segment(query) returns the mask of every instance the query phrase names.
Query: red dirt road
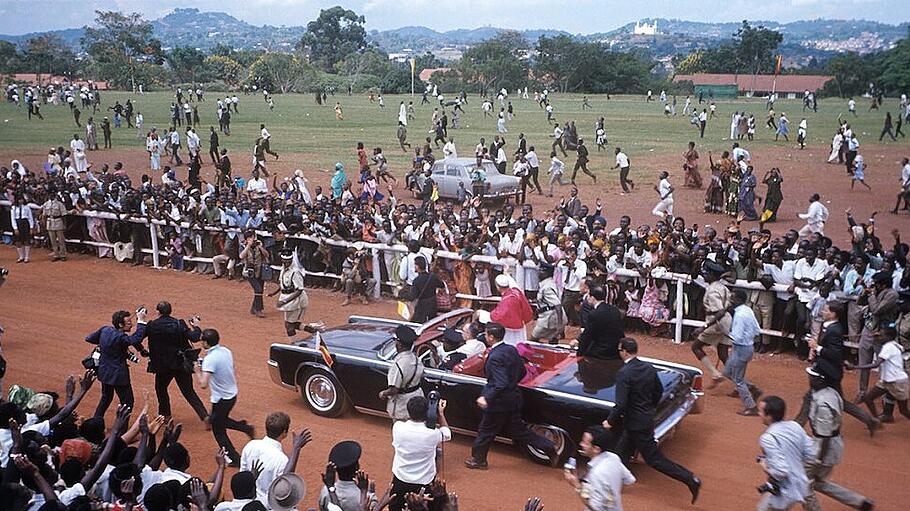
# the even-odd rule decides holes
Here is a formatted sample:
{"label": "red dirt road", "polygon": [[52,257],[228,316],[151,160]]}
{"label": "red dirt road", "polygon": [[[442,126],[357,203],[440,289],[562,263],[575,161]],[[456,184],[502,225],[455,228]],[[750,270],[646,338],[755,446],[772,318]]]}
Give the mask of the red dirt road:
{"label": "red dirt road", "polygon": [[[30,265],[16,265],[11,248],[1,248],[0,264],[12,270],[8,283],[0,290],[0,307],[5,334],[3,348],[10,365],[5,383],[61,390],[67,374],[80,372],[80,360],[88,351],[83,335],[108,322],[111,312],[143,304],[152,307],[160,298],[171,301],[178,318],[200,313],[205,326],[218,327],[227,346],[233,349],[241,393],[234,414],[260,426],[268,412],[282,409],[292,416],[292,429],[310,428],[315,441],[304,449],[298,470],[308,483],[308,494],[300,509],[315,507],[320,484],[319,477],[332,444],[343,439],[356,439],[364,445],[363,467],[382,485],[389,480],[392,453],[389,421],[355,414],[334,420],[317,417],[307,410],[298,395],[277,387],[269,379],[265,365],[269,343],[285,341],[280,315],[270,302],[267,319],[256,319],[247,314],[251,292],[247,284],[212,280],[206,277],[129,266],[85,256],[75,256],[67,263],[50,263],[42,250],[36,250]],[[730,388],[722,386],[705,396],[705,413],[687,418],[675,436],[665,444],[665,454],[694,470],[704,481],[702,496],[697,506],[689,506],[686,488],[641,464],[632,468],[639,482],[624,491],[626,509],[661,509],[740,510],[753,508],[759,497],[753,488],[764,479],[753,458],[758,452],[757,439],[763,428],[758,419],[735,416],[739,401],[723,396]],[[520,509],[527,496],[541,496],[548,509],[558,510],[583,508],[559,471],[534,465],[508,446],[497,446],[491,451],[489,472],[470,472],[460,463],[470,452],[470,438],[458,437],[446,449],[444,476],[467,510]],[[858,422],[847,417],[845,425],[846,449],[845,462],[834,472],[834,480],[874,498],[882,511],[906,510],[908,469],[910,423],[901,419],[871,440]],[[792,357],[758,355],[750,366],[749,377],[767,392],[781,395],[793,406],[807,387],[802,364]],[[208,477],[214,466],[215,443],[174,389],[174,415],[185,424],[183,440],[194,455],[191,472]],[[340,297],[322,290],[312,290],[308,320],[323,320],[330,325],[342,323],[350,313],[394,316],[394,302],[340,308]],[[646,338],[643,343],[643,354],[685,363],[695,362],[687,345],[676,346],[663,339]],[[135,389],[152,388],[152,382],[143,365],[132,370]],[[79,410],[90,415],[100,394],[95,387]],[[822,496],[824,509],[847,509]],[[849,375],[845,386],[850,396],[855,390],[855,375]],[[235,434],[233,439],[240,447],[246,437]]]}

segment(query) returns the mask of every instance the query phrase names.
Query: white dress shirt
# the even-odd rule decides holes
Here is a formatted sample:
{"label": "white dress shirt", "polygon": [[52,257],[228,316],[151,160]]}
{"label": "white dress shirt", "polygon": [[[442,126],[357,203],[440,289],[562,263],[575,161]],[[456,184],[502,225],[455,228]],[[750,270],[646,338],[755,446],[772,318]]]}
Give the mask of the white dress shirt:
{"label": "white dress shirt", "polygon": [[623,485],[630,485],[636,482],[634,475],[625,467],[617,455],[609,451],[605,451],[590,460],[588,464],[589,469],[582,483],[588,492],[588,505],[590,509],[597,510],[623,511],[621,493]]}
{"label": "white dress shirt", "polygon": [[287,455],[283,452],[281,442],[265,436],[264,438],[252,440],[245,445],[241,453],[240,466],[240,471],[250,471],[254,462],[259,461],[262,465],[262,470],[256,481],[257,500],[267,505],[268,499],[268,491],[273,481],[283,473],[288,461]]}
{"label": "white dress shirt", "polygon": [[393,475],[403,482],[414,484],[428,484],[436,478],[436,448],[440,443],[451,440],[452,436],[450,428],[444,426],[434,429],[428,428],[425,422],[419,422],[409,420],[395,422],[392,433],[393,439],[392,445],[395,451],[392,466]]}

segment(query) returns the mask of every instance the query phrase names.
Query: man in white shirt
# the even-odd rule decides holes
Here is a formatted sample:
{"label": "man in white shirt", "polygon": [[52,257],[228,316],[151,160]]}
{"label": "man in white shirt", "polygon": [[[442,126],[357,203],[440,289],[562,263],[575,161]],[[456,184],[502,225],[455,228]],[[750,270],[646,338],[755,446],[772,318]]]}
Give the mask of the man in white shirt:
{"label": "man in white shirt", "polygon": [[[411,492],[417,493],[424,489],[428,491],[430,485],[436,477],[436,454],[438,446],[444,442],[452,440],[452,433],[448,426],[444,413],[447,401],[441,400],[437,403],[436,422],[429,415],[429,401],[424,396],[417,396],[410,399],[407,404],[409,420],[394,422],[392,434],[392,444],[395,452],[392,464],[393,479],[391,485],[391,494],[395,495],[389,506],[390,511],[400,511],[404,504],[404,495]],[[435,426],[437,420],[439,427]]]}
{"label": "man in white shirt", "polygon": [[658,194],[660,199],[653,209],[651,213],[663,219],[673,218],[673,187],[668,180],[669,174],[667,171],[662,171],[660,175],[660,180],[654,189]]}
{"label": "man in white shirt", "polygon": [[799,230],[799,238],[805,238],[813,233],[817,233],[824,236],[824,228],[829,214],[828,210],[820,201],[820,195],[816,193],[810,197],[810,204],[807,213],[799,214],[800,218],[806,220],[807,224]]}
{"label": "man in white shirt", "polygon": [[257,492],[257,480],[256,476],[253,472],[246,470],[242,470],[232,476],[230,483],[231,493],[234,499],[229,501],[226,500],[216,505],[213,511],[240,511],[249,503],[256,500]]}
{"label": "man in white shirt", "polygon": [[288,462],[288,457],[283,451],[281,443],[288,435],[290,423],[290,418],[285,412],[271,412],[267,417],[265,422],[266,434],[263,438],[250,440],[243,448],[240,458],[240,471],[250,471],[258,462],[260,472],[255,484],[255,498],[264,504],[268,502],[268,490],[274,480],[284,472]]}
{"label": "man in white shirt", "polygon": [[568,324],[574,326],[579,325],[579,317],[578,308],[581,296],[580,290],[583,282],[587,275],[587,265],[583,260],[578,257],[577,250],[571,246],[566,248],[564,258],[557,263],[557,272],[563,280],[563,288],[562,305],[566,313]]}
{"label": "man in white shirt", "polygon": [[904,157],[901,162],[901,173],[900,182],[901,184],[897,196],[897,200],[894,208],[891,212],[896,215],[903,201],[905,208],[910,207],[910,159]]}
{"label": "man in white shirt", "polygon": [[265,195],[268,193],[268,185],[265,179],[260,177],[259,169],[252,169],[251,177],[247,182],[247,190],[252,196],[257,197]]}
{"label": "man in white shirt", "polygon": [[894,326],[885,326],[880,329],[880,335],[875,336],[873,342],[879,349],[876,362],[866,365],[857,366],[847,365],[848,369],[868,369],[879,368],[879,380],[874,388],[865,393],[862,400],[868,407],[873,417],[878,416],[875,401],[887,394],[895,401],[901,414],[910,420],[910,409],[908,409],[908,398],[910,398],[910,378],[906,372],[903,356],[903,349],[896,339],[897,332]]}
{"label": "man in white shirt", "polygon": [[457,152],[456,147],[454,141],[454,137],[449,137],[443,147],[443,154],[446,159],[452,159],[457,158]]}
{"label": "man in white shirt", "polygon": [[799,302],[796,308],[796,326],[795,330],[798,356],[804,360],[807,355],[807,347],[803,337],[806,332],[808,317],[808,304],[818,290],[818,285],[826,276],[828,269],[828,265],[826,261],[817,257],[817,249],[811,246],[804,249],[804,258],[797,261],[794,266],[793,277],[793,282],[790,286],[789,292],[795,292]]}
{"label": "man in white shirt", "polygon": [[529,176],[529,183],[532,182],[537,189],[539,195],[542,195],[542,189],[539,182],[539,172],[540,162],[534,146],[530,146],[527,153],[525,155],[525,159],[530,167]]}
{"label": "man in white shirt", "polygon": [[630,167],[630,161],[627,155],[622,151],[620,147],[615,147],[615,164],[613,169],[620,169],[620,183],[623,190],[622,194],[630,193],[630,187],[634,190],[634,182],[628,178]]}
{"label": "man in white shirt", "polygon": [[621,459],[610,450],[615,448],[615,441],[612,434],[602,426],[598,425],[589,428],[583,435],[579,444],[579,452],[589,458],[587,473],[581,474],[574,468],[564,468],[564,476],[567,482],[575,488],[577,493],[585,505],[586,510],[596,510],[622,511],[622,486],[636,483],[634,475],[624,466]]}
{"label": "man in white shirt", "polygon": [[198,155],[200,146],[200,139],[193,128],[187,126],[186,134],[188,151],[191,159]]}
{"label": "man in white shirt", "polygon": [[751,161],[751,156],[748,150],[741,147],[738,142],[733,144],[731,154],[734,161],[738,161],[741,155],[744,161],[749,162]]}
{"label": "man in white shirt", "polygon": [[229,416],[236,402],[238,391],[232,353],[228,348],[220,344],[220,336],[216,329],[204,329],[201,338],[205,343],[207,349],[202,362],[195,365],[195,373],[197,381],[202,389],[210,388],[212,408],[209,417],[209,423],[216,441],[225,451],[230,460],[228,465],[239,468],[240,456],[227,434],[227,429],[245,432],[252,440],[254,433],[254,427],[245,421],[237,421]]}

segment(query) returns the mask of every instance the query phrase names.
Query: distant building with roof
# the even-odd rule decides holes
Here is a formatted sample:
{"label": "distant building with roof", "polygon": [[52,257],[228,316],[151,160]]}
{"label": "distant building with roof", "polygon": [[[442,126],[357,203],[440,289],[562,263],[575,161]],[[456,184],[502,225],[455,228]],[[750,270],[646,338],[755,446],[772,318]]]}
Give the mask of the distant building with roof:
{"label": "distant building with roof", "polygon": [[703,74],[679,74],[674,77],[674,82],[691,81],[695,88],[695,93],[703,92],[707,95],[712,92],[714,97],[728,97],[738,95],[765,96],[775,91],[779,96],[792,98],[801,97],[805,91],[818,92],[834,77],[821,75],[763,75],[739,74]]}
{"label": "distant building with roof", "polygon": [[653,23],[641,22],[636,22],[636,23],[633,29],[633,35],[648,35],[652,36],[658,34],[657,22],[656,19]]}

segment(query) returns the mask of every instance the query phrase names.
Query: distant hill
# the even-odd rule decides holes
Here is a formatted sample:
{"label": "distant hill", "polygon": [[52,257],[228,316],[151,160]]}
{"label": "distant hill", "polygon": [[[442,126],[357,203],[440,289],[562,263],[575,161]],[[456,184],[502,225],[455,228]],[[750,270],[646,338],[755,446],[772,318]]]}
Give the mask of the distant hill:
{"label": "distant hill", "polygon": [[[239,49],[257,49],[286,50],[294,47],[306,30],[304,26],[255,26],[222,12],[203,12],[193,8],[178,8],[161,18],[152,21],[155,36],[161,40],[164,47],[186,46],[207,49],[221,42]],[[657,23],[658,36],[633,35],[634,23],[627,24],[612,31],[583,35],[548,29],[521,30],[521,34],[532,44],[542,36],[567,35],[581,39],[609,42],[616,49],[640,48],[654,56],[661,56],[688,51],[695,48],[715,46],[731,38],[741,24],[736,22],[714,23],[657,18],[644,20]],[[888,47],[908,33],[908,23],[894,25],[862,20],[827,20],[818,19],[784,23],[756,21],[750,23],[778,30],[785,35],[784,47],[794,49],[805,48],[806,52],[869,51]],[[408,26],[384,31],[373,30],[368,33],[369,41],[386,52],[397,52],[407,48],[419,53],[450,46],[467,47],[489,39],[506,29],[494,27],[459,29],[441,32],[422,26]],[[0,39],[20,44],[37,35],[52,34],[59,36],[76,50],[80,50],[80,39],[83,34],[82,27],[63,30],[14,36],[0,34]]]}

